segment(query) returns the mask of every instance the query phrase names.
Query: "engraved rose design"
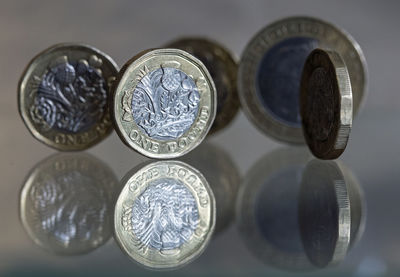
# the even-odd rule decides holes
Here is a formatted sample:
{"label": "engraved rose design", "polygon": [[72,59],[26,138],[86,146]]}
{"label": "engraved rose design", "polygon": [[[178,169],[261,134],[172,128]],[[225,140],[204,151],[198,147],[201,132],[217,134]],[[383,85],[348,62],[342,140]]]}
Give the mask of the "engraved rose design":
{"label": "engraved rose design", "polygon": [[132,215],[131,222],[133,231],[137,238],[141,248],[146,247],[150,247],[164,252],[178,248],[184,243],[189,240],[199,223],[199,215],[196,202],[190,191],[180,182],[176,180],[168,178],[164,178],[152,182],[148,187],[134,202],[132,209]]}
{"label": "engraved rose design", "polygon": [[140,81],[133,92],[132,99],[132,114],[133,118],[139,127],[149,136],[153,138],[163,140],[172,138],[172,140],[179,137],[188,130],[195,120],[198,112],[198,108],[200,100],[198,89],[192,78],[180,70],[166,67],[155,70],[145,75]]}
{"label": "engraved rose design", "polygon": [[55,60],[49,67],[47,71],[42,77],[38,86],[34,102],[30,112],[32,118],[35,123],[42,125],[42,128],[48,129],[53,128],[66,133],[76,133],[84,131],[88,129],[104,116],[107,100],[107,85],[103,77],[100,68],[102,60],[93,55],[87,60],[83,59],[76,62],[69,62],[65,55]]}

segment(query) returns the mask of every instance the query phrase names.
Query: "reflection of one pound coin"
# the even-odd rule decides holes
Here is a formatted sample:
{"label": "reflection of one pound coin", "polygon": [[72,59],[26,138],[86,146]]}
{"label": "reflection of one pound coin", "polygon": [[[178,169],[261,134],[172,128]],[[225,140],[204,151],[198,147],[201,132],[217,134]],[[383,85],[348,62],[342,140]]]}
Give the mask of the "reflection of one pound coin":
{"label": "reflection of one pound coin", "polygon": [[132,258],[142,265],[153,268],[175,268],[188,263],[199,256],[205,248],[213,232],[215,224],[215,198],[205,178],[194,168],[182,162],[174,161],[152,163],[138,170],[134,169],[124,177],[123,181],[124,186],[115,206],[115,236],[122,249]]}
{"label": "reflection of one pound coin", "polygon": [[60,44],[49,48],[36,56],[29,64],[21,78],[18,90],[19,110],[25,124],[36,139],[58,150],[80,150],[88,148],[105,138],[112,130],[112,123],[110,119],[108,104],[111,84],[116,77],[118,70],[117,66],[109,56],[90,46],[71,44]]}
{"label": "reflection of one pound coin", "polygon": [[335,52],[327,51],[316,49],[309,56],[306,60],[301,81],[300,94],[300,110],[302,118],[304,137],[312,153],[317,157],[323,159],[334,159],[339,157],[346,147],[352,125],[353,111],[353,103],[351,86],[347,68],[340,56]]}
{"label": "reflection of one pound coin", "polygon": [[205,66],[196,58],[181,50],[173,49],[158,49],[143,52],[127,62],[120,73],[116,87],[113,102],[113,115],[117,132],[123,141],[129,146],[144,155],[154,158],[171,158],[184,155],[201,143],[207,134],[213,122],[216,112],[216,90],[212,79]]}

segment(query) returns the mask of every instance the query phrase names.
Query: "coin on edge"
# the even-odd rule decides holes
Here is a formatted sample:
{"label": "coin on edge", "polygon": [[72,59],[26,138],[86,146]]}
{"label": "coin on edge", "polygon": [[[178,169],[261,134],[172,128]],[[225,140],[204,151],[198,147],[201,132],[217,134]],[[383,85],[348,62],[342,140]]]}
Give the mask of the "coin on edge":
{"label": "coin on edge", "polygon": [[109,111],[110,87],[118,72],[118,67],[110,57],[93,47],[80,44],[70,44],[66,43],[53,46],[45,50],[32,59],[21,77],[18,88],[18,105],[21,116],[25,124],[34,137],[45,144],[58,150],[68,151],[75,150],[82,150],[94,145],[110,134],[113,129]]}
{"label": "coin on edge", "polygon": [[185,163],[178,161],[161,161],[151,163],[139,169],[135,168],[124,177],[122,182],[124,186],[116,202],[114,218],[115,237],[121,248],[135,261],[147,267],[155,269],[168,269],[180,267],[192,261],[202,253],[210,239],[214,230],[216,213],[215,208],[215,198],[206,180],[200,172]]}
{"label": "coin on edge", "polygon": [[29,173],[23,185],[20,196],[20,218],[23,226],[30,238],[39,246],[57,255],[77,255],[90,252],[107,242],[112,235],[112,216],[114,200],[114,193],[118,185],[118,179],[110,168],[100,160],[86,153],[58,153],[38,163]]}
{"label": "coin on edge", "polygon": [[228,49],[216,42],[205,38],[187,37],[170,42],[165,46],[168,48],[175,48],[183,50],[193,55],[202,61],[208,69],[215,84],[217,92],[217,110],[214,122],[209,132],[209,135],[213,134],[225,128],[232,122],[239,110],[240,104],[237,89],[237,75],[238,65],[237,60],[234,56]]}
{"label": "coin on edge", "polygon": [[290,143],[305,143],[301,128],[301,121],[299,109],[299,91],[301,74],[305,60],[311,51],[317,48],[330,49],[339,53],[347,66],[353,90],[354,104],[354,114],[356,114],[363,100],[366,88],[367,70],[365,58],[359,45],[348,33],[333,25],[319,19],[308,17],[290,17],[272,23],[257,33],[248,44],[242,56],[239,67],[238,80],[239,98],[244,111],[247,116],[257,128],[266,134],[278,140]]}
{"label": "coin on edge", "polygon": [[352,125],[353,113],[353,106],[352,89],[349,76],[346,65],[338,53],[319,49],[315,49],[308,57],[305,63],[301,80],[300,91],[300,111],[302,119],[303,131],[305,139],[311,151],[317,158],[324,159],[336,159],[342,154],[346,147],[349,137]]}
{"label": "coin on edge", "polygon": [[206,136],[214,120],[216,112],[216,91],[214,83],[207,69],[200,60],[184,51],[176,49],[163,48],[144,51],[133,58],[124,65],[120,72],[114,93],[113,102],[113,118],[117,132],[124,143],[140,153],[151,158],[172,158],[182,156],[196,147]]}

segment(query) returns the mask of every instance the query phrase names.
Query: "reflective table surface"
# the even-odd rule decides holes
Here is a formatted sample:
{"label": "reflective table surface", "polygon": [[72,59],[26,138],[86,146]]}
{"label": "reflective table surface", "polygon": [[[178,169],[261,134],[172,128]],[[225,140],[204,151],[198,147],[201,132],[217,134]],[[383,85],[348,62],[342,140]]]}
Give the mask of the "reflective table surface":
{"label": "reflective table surface", "polygon": [[[3,1],[0,5],[2,42],[0,46],[0,86],[3,93],[0,102],[0,164],[2,179],[0,190],[0,276],[150,276],[154,275],[189,276],[398,276],[400,272],[399,208],[400,158],[399,142],[400,130],[400,98],[397,85],[400,42],[397,28],[400,22],[397,13],[400,6],[396,1],[354,1],[350,2],[292,1],[210,1],[137,2],[122,1],[87,3],[72,1],[57,3],[50,1]],[[36,141],[24,126],[17,110],[16,91],[18,79],[28,61],[38,52],[55,43],[65,41],[81,41],[92,45],[111,55],[120,65],[142,49],[156,47],[183,35],[199,35],[216,39],[239,55],[250,38],[265,25],[284,16],[299,14],[315,16],[339,25],[351,33],[363,47],[369,66],[369,92],[362,110],[355,120],[347,149],[339,160],[325,162],[315,159],[306,148],[289,146],[270,139],[254,128],[241,111],[231,125],[207,139],[195,150],[179,159],[200,171],[209,182],[216,201],[216,225],[210,241],[201,255],[189,264],[169,271],[150,270],[133,261],[120,248],[114,238],[113,219],[115,200],[122,188],[121,180],[126,173],[144,163],[154,162],[127,148],[114,133],[98,145],[83,152],[59,153]]]}

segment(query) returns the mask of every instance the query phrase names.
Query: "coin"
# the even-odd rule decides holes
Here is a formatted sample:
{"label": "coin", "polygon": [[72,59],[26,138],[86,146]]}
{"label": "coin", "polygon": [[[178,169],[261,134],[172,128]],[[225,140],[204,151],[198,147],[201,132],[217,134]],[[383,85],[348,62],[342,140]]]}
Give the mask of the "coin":
{"label": "coin", "polygon": [[207,134],[213,122],[216,112],[216,90],[212,79],[206,67],[197,58],[181,50],[175,49],[156,49],[142,52],[126,63],[120,72],[113,99],[113,116],[117,132],[124,143],[140,153],[151,158],[172,158],[184,155],[200,144]]}
{"label": "coin", "polygon": [[362,102],[366,88],[367,70],[365,59],[361,49],[357,43],[349,34],[335,26],[319,19],[307,17],[290,17],[272,23],[257,33],[248,44],[244,52],[239,66],[238,79],[239,98],[244,111],[247,116],[261,131],[275,139],[290,143],[305,143],[301,128],[301,119],[299,111],[299,91],[301,74],[305,59],[311,51],[316,48],[332,49],[340,54],[348,68],[354,99],[354,114],[356,114]]}
{"label": "coin", "polygon": [[151,163],[143,167],[132,169],[123,179],[124,186],[116,202],[114,219],[115,237],[121,248],[133,259],[140,264],[153,269],[177,268],[191,262],[203,252],[214,230],[215,222],[215,199],[212,191],[203,175],[194,168],[180,161],[162,161]]}
{"label": "coin", "polygon": [[353,114],[353,108],[352,89],[347,68],[339,54],[332,51],[326,51],[319,49],[315,49],[308,57],[305,63],[302,76],[300,90],[300,111],[302,119],[303,131],[305,139],[312,153],[317,157],[321,159],[336,159],[342,154],[346,147],[351,130]]}
{"label": "coin", "polygon": [[222,130],[230,124],[239,110],[239,100],[237,90],[237,75],[238,65],[235,58],[228,49],[216,42],[208,39],[193,37],[189,37],[176,40],[167,44],[166,48],[177,48],[185,51],[193,55],[202,61],[208,69],[216,87],[217,95],[217,110],[214,122],[209,132],[210,135]]}
{"label": "coin", "polygon": [[46,250],[59,255],[77,255],[90,252],[107,242],[112,234],[112,225],[113,195],[118,183],[117,178],[111,169],[101,161],[89,154],[77,153],[63,153],[50,156],[36,165],[27,176],[20,194],[20,216],[22,224],[30,238],[38,245]]}
{"label": "coin", "polygon": [[111,83],[115,80],[118,70],[117,65],[110,57],[93,47],[79,44],[58,44],[45,50],[32,59],[21,77],[18,88],[19,111],[24,122],[28,129],[35,138],[53,148],[64,151],[85,149],[99,142],[112,132],[112,122],[110,118],[108,105]]}

